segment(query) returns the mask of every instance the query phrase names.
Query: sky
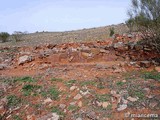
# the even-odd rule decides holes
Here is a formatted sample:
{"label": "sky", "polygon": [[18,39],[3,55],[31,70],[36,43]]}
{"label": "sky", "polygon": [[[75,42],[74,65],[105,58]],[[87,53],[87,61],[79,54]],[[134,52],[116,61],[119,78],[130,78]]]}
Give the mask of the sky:
{"label": "sky", "polygon": [[41,32],[42,31],[67,31],[80,29],[87,28],[97,27],[115,24],[124,23],[127,18],[127,10],[129,6],[130,2],[130,0],[0,0],[0,32],[7,32],[12,33],[15,31],[20,31],[22,32],[27,31],[30,33],[36,32],[37,31]]}

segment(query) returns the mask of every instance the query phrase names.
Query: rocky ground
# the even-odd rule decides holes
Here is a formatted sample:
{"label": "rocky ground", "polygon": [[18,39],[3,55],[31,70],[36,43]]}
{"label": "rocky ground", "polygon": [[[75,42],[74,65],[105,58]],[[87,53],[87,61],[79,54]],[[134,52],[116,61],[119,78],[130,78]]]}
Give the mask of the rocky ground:
{"label": "rocky ground", "polygon": [[[128,37],[119,36],[114,39],[110,39],[103,41],[79,43],[49,44],[33,46],[18,47],[14,46],[0,48],[0,119],[5,120],[82,120],[120,120],[155,119],[160,119],[157,115],[160,113],[160,68],[158,62],[160,55],[152,51],[148,48],[138,44],[133,37],[127,36]],[[148,115],[138,119],[139,114]],[[134,114],[138,117],[132,115]]]}

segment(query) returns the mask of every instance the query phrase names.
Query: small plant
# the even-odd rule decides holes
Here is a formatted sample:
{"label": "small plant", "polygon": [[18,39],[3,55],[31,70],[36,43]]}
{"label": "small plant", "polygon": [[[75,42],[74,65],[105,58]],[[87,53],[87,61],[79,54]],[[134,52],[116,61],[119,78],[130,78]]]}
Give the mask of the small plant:
{"label": "small plant", "polygon": [[143,77],[146,79],[153,79],[159,81],[160,81],[160,73],[152,71],[153,72],[148,72],[144,73]]}
{"label": "small plant", "polygon": [[62,82],[64,80],[60,78],[52,78],[51,81],[60,82]]}
{"label": "small plant", "polygon": [[21,103],[21,99],[14,95],[9,95],[11,96],[7,96],[7,106],[10,108],[15,107],[19,104]]}
{"label": "small plant", "polygon": [[65,82],[66,86],[70,87],[74,85],[72,84],[74,84],[78,81],[74,80],[70,80],[70,81]]}
{"label": "small plant", "polygon": [[54,88],[50,88],[50,89],[46,91],[42,91],[41,94],[43,97],[49,97],[54,100],[57,100],[59,97],[60,93],[57,88],[53,87]]}
{"label": "small plant", "polygon": [[68,110],[73,112],[77,111],[79,107],[74,105],[69,105],[68,108]]}
{"label": "small plant", "polygon": [[49,90],[49,94],[53,100],[57,100],[59,97],[60,92],[54,87]]}
{"label": "small plant", "polygon": [[118,87],[119,86],[123,86],[125,83],[121,81],[120,81],[116,83]]}
{"label": "small plant", "polygon": [[115,34],[114,29],[114,27],[113,27],[109,29],[110,31],[110,37],[111,37]]}
{"label": "small plant", "polygon": [[26,96],[31,95],[31,94],[36,95],[36,91],[42,87],[40,86],[34,85],[26,84],[28,85],[24,85],[22,89],[23,94]]}
{"label": "small plant", "polygon": [[136,96],[140,99],[143,99],[145,96],[143,92],[144,91],[135,91],[134,94]]}
{"label": "small plant", "polygon": [[1,32],[0,35],[0,40],[1,38],[2,42],[6,42],[8,37],[10,36],[10,34],[6,32]]}
{"label": "small plant", "polygon": [[90,85],[96,85],[96,81],[83,81],[79,84],[82,86],[86,86],[85,85],[87,86]]}
{"label": "small plant", "polygon": [[15,120],[21,120],[23,119],[19,116],[17,115],[14,115],[13,118]]}
{"label": "small plant", "polygon": [[64,112],[60,110],[57,106],[53,106],[51,109],[51,112],[56,113],[59,115],[64,116]]}
{"label": "small plant", "polygon": [[110,95],[108,94],[104,94],[100,95],[96,95],[96,98],[101,102],[105,102],[110,100]]}
{"label": "small plant", "polygon": [[15,82],[19,81],[20,82],[36,82],[36,80],[31,77],[27,76],[26,77],[18,78],[15,79]]}

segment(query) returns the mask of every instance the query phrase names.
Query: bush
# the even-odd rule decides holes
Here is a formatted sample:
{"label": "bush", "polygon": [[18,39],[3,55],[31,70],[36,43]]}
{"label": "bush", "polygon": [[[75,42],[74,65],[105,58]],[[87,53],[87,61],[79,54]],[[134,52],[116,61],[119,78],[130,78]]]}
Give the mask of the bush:
{"label": "bush", "polygon": [[129,18],[126,22],[130,29],[131,31],[133,26],[136,28],[138,32],[141,32],[142,36],[142,41],[140,42],[144,45],[148,46],[148,47],[152,48],[152,50],[157,52],[160,53],[160,19],[160,4],[159,0],[132,0],[132,6],[130,10],[128,12]]}
{"label": "bush", "polygon": [[110,27],[110,37],[111,37],[115,34],[113,26],[111,29]]}
{"label": "bush", "polygon": [[1,32],[0,35],[0,40],[1,38],[2,42],[6,42],[8,37],[10,36],[10,34],[6,32]]}
{"label": "bush", "polygon": [[16,42],[22,41],[22,36],[25,34],[27,34],[22,32],[16,31],[12,34]]}

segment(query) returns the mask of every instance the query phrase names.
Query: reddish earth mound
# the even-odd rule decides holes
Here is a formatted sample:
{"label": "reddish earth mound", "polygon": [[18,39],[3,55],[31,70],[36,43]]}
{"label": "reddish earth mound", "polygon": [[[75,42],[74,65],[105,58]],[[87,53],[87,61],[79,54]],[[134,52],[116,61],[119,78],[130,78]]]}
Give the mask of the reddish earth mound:
{"label": "reddish earth mound", "polygon": [[[160,113],[160,92],[159,94],[160,86],[160,70],[157,60],[160,56],[160,55],[143,46],[136,44],[136,42],[129,42],[120,41],[126,39],[130,41],[130,37],[124,38],[116,38],[117,41],[102,41],[86,43],[47,44],[30,47],[6,47],[0,49],[0,97],[0,118],[3,120],[24,120],[49,120],[47,119],[56,120],[60,119],[69,120],[101,120],[132,119],[130,118],[138,119],[142,116],[144,119],[153,118],[158,119],[157,114]],[[136,116],[143,114],[139,118]],[[148,118],[144,115],[150,116]],[[152,116],[148,115],[152,114]]]}

